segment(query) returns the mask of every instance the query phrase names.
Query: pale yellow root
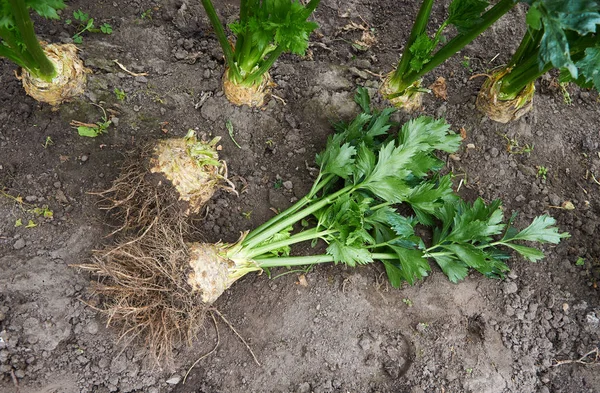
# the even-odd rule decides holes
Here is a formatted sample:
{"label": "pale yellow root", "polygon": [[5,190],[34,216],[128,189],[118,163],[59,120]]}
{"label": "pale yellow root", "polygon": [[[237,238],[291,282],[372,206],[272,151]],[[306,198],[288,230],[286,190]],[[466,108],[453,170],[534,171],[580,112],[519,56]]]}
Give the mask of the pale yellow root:
{"label": "pale yellow root", "polygon": [[233,283],[248,273],[253,272],[261,272],[262,270],[254,261],[248,260],[240,260],[236,261],[232,260],[227,257],[227,252],[238,247],[246,234],[245,232],[236,244],[231,245],[218,243],[217,244],[197,243],[189,244],[190,262],[190,267],[193,269],[188,278],[188,284],[196,291],[200,292],[203,302],[207,304],[211,304],[217,300]]}
{"label": "pale yellow root", "polygon": [[92,72],[84,66],[77,53],[77,47],[72,44],[48,44],[42,46],[46,55],[55,66],[58,75],[50,82],[34,77],[23,69],[21,77],[23,86],[27,94],[34,98],[35,100],[55,106],[71,99],[83,93],[85,88],[86,80],[86,74]]}
{"label": "pale yellow root", "polygon": [[238,85],[231,81],[227,76],[229,70],[226,68],[223,78],[223,90],[225,95],[230,102],[238,106],[247,105],[250,107],[262,107],[267,103],[271,95],[271,91],[275,84],[268,73],[264,73],[261,84],[249,87]]}
{"label": "pale yellow root", "polygon": [[422,108],[423,92],[419,91],[421,84],[421,80],[419,80],[407,89],[405,94],[392,98],[388,97],[396,92],[389,84],[392,73],[389,73],[384,80],[379,89],[381,95],[397,108],[401,109],[409,113],[417,111]]}
{"label": "pale yellow root", "polygon": [[497,122],[506,123],[516,120],[531,110],[533,106],[533,101],[535,90],[533,81],[525,87],[513,100],[503,100],[499,99],[499,92],[501,85],[497,82],[510,71],[505,69],[493,74],[486,80],[481,88],[476,101],[476,107],[489,118]]}

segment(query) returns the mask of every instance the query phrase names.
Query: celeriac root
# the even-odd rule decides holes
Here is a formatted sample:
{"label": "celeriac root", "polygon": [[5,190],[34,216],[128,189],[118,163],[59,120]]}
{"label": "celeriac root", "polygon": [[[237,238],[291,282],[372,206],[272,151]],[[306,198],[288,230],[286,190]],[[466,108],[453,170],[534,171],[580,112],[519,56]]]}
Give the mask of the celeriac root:
{"label": "celeriac root", "polygon": [[489,118],[500,123],[507,123],[519,118],[531,110],[533,106],[533,101],[535,90],[534,81],[527,85],[514,99],[508,100],[502,100],[498,97],[501,86],[499,82],[501,78],[507,74],[510,70],[504,69],[489,76],[482,86],[478,95],[476,102],[476,107]]}
{"label": "celeriac root", "polygon": [[250,107],[262,107],[267,103],[271,95],[271,88],[276,86],[268,72],[263,75],[261,83],[250,87],[236,84],[227,77],[229,69],[226,69],[223,78],[223,90],[225,95],[230,102],[238,106],[247,105]]}
{"label": "celeriac root", "polygon": [[86,74],[92,71],[84,66],[77,53],[77,47],[72,44],[43,44],[43,51],[56,68],[57,74],[50,83],[32,75],[24,69],[20,77],[26,93],[38,101],[47,103],[53,106],[56,106],[77,96],[84,92],[87,77]]}
{"label": "celeriac root", "polygon": [[387,98],[392,95],[398,92],[390,86],[390,80],[393,73],[389,73],[382,83],[379,90],[381,95],[397,108],[401,109],[409,113],[415,112],[421,109],[423,98],[423,93],[420,89],[421,84],[421,80],[419,80],[406,89],[405,93],[399,96],[392,98]]}
{"label": "celeriac root", "polygon": [[100,206],[114,215],[119,225],[113,233],[126,230],[140,231],[145,229],[156,217],[160,217],[162,222],[180,222],[181,218],[200,211],[217,189],[224,189],[235,192],[235,187],[227,178],[227,167],[223,161],[219,161],[214,146],[218,140],[214,140],[208,143],[199,142],[188,134],[187,138],[176,138],[160,141],[152,147],[144,147],[131,154],[122,167],[121,173],[108,190],[92,193],[101,197]]}

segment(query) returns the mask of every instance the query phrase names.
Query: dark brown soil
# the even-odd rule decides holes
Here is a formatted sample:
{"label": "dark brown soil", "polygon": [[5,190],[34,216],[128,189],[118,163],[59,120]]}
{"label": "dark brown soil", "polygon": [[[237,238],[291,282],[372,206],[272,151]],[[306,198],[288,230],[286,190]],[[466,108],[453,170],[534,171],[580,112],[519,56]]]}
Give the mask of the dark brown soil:
{"label": "dark brown soil", "polygon": [[[101,23],[111,23],[113,35],[86,34],[80,47],[87,66],[93,70],[85,96],[54,111],[26,96],[14,75],[15,66],[0,59],[0,392],[103,392],[414,392],[600,392],[599,364],[557,364],[558,360],[576,359],[600,346],[600,244],[597,240],[600,206],[600,105],[597,93],[568,87],[573,103],[567,105],[552,73],[538,81],[534,110],[518,121],[503,125],[486,120],[474,107],[482,78],[469,79],[504,63],[523,34],[524,8],[518,7],[467,48],[424,79],[425,87],[442,75],[448,82],[448,101],[426,96],[422,113],[447,119],[456,131],[463,127],[468,135],[460,152],[447,161],[464,198],[502,199],[507,213],[518,211],[521,226],[543,212],[551,214],[572,237],[557,246],[545,247],[547,258],[536,265],[515,257],[509,262],[513,270],[505,281],[493,281],[474,274],[458,285],[451,284],[439,270],[418,284],[395,290],[386,284],[384,270],[377,265],[352,269],[322,265],[305,274],[307,286],[300,285],[300,271],[273,279],[251,274],[234,285],[215,305],[248,343],[261,365],[226,324],[217,320],[218,335],[210,318],[193,346],[176,348],[176,363],[167,369],[155,366],[143,344],[118,342],[118,331],[86,304],[90,277],[68,266],[88,260],[91,250],[113,240],[105,237],[114,225],[88,193],[107,188],[128,151],[151,140],[184,135],[190,128],[222,139],[221,157],[227,161],[231,177],[244,192],[238,197],[223,191],[215,195],[195,237],[211,241],[236,241],[240,232],[257,226],[309,190],[315,153],[322,149],[336,119],[351,119],[359,110],[352,99],[356,85],[368,86],[378,107],[385,105],[376,94],[380,74],[389,72],[400,54],[418,7],[418,1],[366,0],[323,0],[314,17],[321,26],[313,38],[312,59],[284,56],[272,71],[277,95],[285,101],[273,99],[263,111],[229,105],[219,88],[223,67],[221,51],[198,2],[183,0],[113,2],[73,0],[63,15],[81,8]],[[98,122],[103,112],[91,103],[99,104],[115,116],[107,134],[94,139],[79,137],[69,121]],[[74,30],[62,21],[41,21],[37,26],[40,37],[51,42],[68,42]],[[373,27],[378,43],[367,51],[358,51],[350,45],[362,32],[342,29],[352,21]],[[216,2],[223,19],[233,20],[237,9],[234,1]],[[31,210],[46,205],[55,213],[53,219],[38,218]],[[433,21],[442,21],[449,1],[436,2]],[[215,352],[198,362],[183,383],[187,370],[218,343]],[[117,67],[114,58],[131,71],[148,75],[134,77]],[[228,134],[225,122],[232,121],[237,147]],[[574,203],[575,210],[557,209],[565,200]],[[117,101],[115,87],[126,91],[125,101]],[[540,166],[547,168],[546,179],[538,175]],[[410,116],[397,113],[397,120],[406,121]],[[38,226],[26,228],[29,219]]]}

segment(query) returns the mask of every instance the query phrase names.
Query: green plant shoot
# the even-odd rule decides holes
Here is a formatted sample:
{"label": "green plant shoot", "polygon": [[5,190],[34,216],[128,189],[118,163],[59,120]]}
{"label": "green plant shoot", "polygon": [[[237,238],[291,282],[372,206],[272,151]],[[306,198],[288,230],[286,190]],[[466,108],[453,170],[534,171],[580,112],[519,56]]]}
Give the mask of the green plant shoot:
{"label": "green plant shoot", "polygon": [[311,32],[317,28],[317,24],[307,20],[321,0],[310,0],[305,7],[298,0],[240,0],[240,15],[239,20],[229,26],[235,37],[234,47],[228,40],[223,27],[210,0],[201,0],[210,20],[224,53],[228,68],[227,78],[237,85],[250,86],[262,83],[263,77],[281,54],[288,53],[303,55],[308,47],[308,39]]}
{"label": "green plant shoot", "polygon": [[[428,35],[427,30],[434,0],[423,0],[422,4],[397,67],[390,75],[386,83],[386,88],[382,90],[387,99],[393,99],[400,96],[410,95],[419,89],[421,78],[459,51],[471,42],[517,4],[519,0],[501,0],[486,12],[489,4],[486,0],[453,0],[449,8],[449,14],[447,18],[439,27],[432,37]],[[454,26],[458,33],[447,42],[442,44],[445,31],[450,26]]]}

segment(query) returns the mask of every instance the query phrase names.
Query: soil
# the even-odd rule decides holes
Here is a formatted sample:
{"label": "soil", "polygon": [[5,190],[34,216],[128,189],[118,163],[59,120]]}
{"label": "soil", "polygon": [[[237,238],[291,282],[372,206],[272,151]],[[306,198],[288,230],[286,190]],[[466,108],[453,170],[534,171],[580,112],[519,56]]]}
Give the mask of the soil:
{"label": "soil", "polygon": [[[43,40],[68,43],[75,29],[63,21],[79,8],[115,29],[111,35],[85,33],[80,54],[92,71],[85,96],[54,111],[29,99],[14,76],[15,66],[0,59],[0,298],[0,392],[68,393],[81,392],[316,392],[600,392],[599,364],[556,364],[562,360],[577,359],[600,346],[600,244],[597,239],[600,210],[600,109],[598,93],[568,86],[572,104],[567,105],[552,73],[538,81],[533,112],[505,126],[485,119],[475,108],[475,99],[483,78],[472,78],[506,62],[523,33],[524,7],[517,7],[471,45],[425,78],[426,87],[442,75],[447,81],[448,101],[426,95],[421,113],[446,118],[456,131],[464,127],[467,136],[459,153],[447,158],[457,189],[467,200],[502,198],[506,213],[519,212],[518,225],[526,225],[534,216],[549,212],[572,237],[559,245],[544,247],[548,258],[534,265],[514,256],[510,262],[512,270],[505,281],[488,280],[475,273],[459,284],[451,284],[438,269],[417,285],[393,289],[386,282],[383,268],[376,264],[353,269],[336,266],[319,266],[306,273],[278,269],[270,280],[266,275],[249,275],[238,282],[214,305],[230,324],[209,318],[195,343],[177,347],[174,365],[154,364],[143,342],[119,342],[119,331],[94,310],[88,288],[92,277],[69,266],[87,261],[91,250],[111,243],[112,223],[89,192],[105,189],[116,176],[128,151],[151,140],[185,135],[189,128],[222,139],[221,157],[227,161],[231,177],[244,192],[238,197],[221,190],[208,205],[196,239],[234,242],[242,231],[253,228],[306,193],[313,180],[314,157],[332,131],[331,122],[350,119],[360,111],[352,99],[356,85],[369,87],[375,106],[384,106],[376,91],[381,75],[390,71],[407,39],[419,2],[404,0],[323,0],[314,17],[320,26],[306,58],[284,55],[272,70],[276,95],[263,110],[231,106],[222,94],[220,80],[224,67],[220,48],[198,1],[181,0],[113,2],[72,0],[60,21],[38,21],[36,29]],[[93,139],[78,136],[69,121],[97,122],[102,112],[100,105],[113,116],[108,133]],[[343,28],[352,22],[373,28],[377,44],[362,52],[351,45],[363,32]],[[222,18],[232,21],[238,8],[232,0],[216,3]],[[433,24],[443,19],[450,1],[435,2]],[[48,205],[53,219],[40,217],[31,210]],[[573,211],[556,208],[568,200],[576,207]],[[127,97],[119,102],[113,89],[122,89]],[[233,140],[224,126],[228,120],[234,125]],[[403,122],[411,117],[400,112],[395,119]],[[113,59],[124,65],[134,76],[118,67]]]}

